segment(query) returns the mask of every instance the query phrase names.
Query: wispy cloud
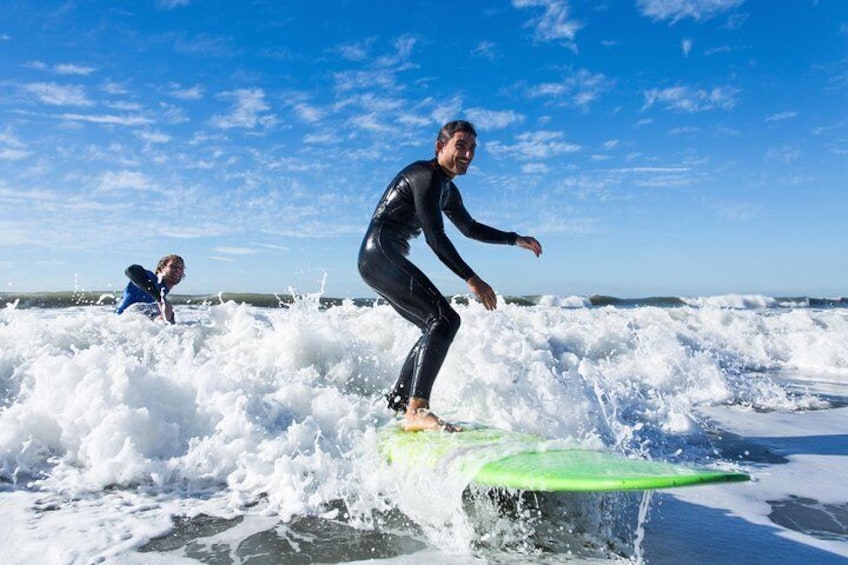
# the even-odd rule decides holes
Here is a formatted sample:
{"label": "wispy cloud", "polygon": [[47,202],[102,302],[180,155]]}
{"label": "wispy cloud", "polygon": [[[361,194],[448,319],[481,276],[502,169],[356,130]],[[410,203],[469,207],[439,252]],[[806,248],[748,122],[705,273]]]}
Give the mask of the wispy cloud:
{"label": "wispy cloud", "polygon": [[374,38],[368,38],[364,40],[356,42],[343,44],[335,47],[334,51],[341,55],[346,60],[357,62],[365,61],[369,56],[374,42]]}
{"label": "wispy cloud", "polygon": [[32,83],[24,85],[23,89],[27,92],[36,96],[39,101],[45,104],[59,106],[92,106],[93,102],[87,97],[84,87],[80,85],[62,85],[51,82],[46,83]]}
{"label": "wispy cloud", "polygon": [[465,113],[469,120],[475,124],[475,126],[481,130],[491,130],[502,129],[514,124],[523,122],[524,118],[522,115],[512,111],[495,111],[478,108],[470,108]]}
{"label": "wispy cloud", "polygon": [[699,21],[709,19],[723,12],[729,11],[742,4],[745,0],[637,0],[637,6],[642,14],[656,20],[670,20],[672,24],[682,19],[689,18]]}
{"label": "wispy cloud", "polygon": [[563,141],[563,133],[554,131],[540,131],[536,132],[526,132],[516,136],[516,142],[511,144],[495,141],[487,144],[487,148],[493,155],[514,155],[526,159],[543,159],[569,153],[573,153],[581,150],[581,146]]}
{"label": "wispy cloud", "polygon": [[472,55],[486,59],[490,60],[494,60],[496,58],[496,54],[495,50],[496,44],[490,41],[482,41],[478,43],[472,51]]}
{"label": "wispy cloud", "polygon": [[785,112],[777,113],[769,116],[765,118],[765,122],[777,122],[786,120],[791,119],[797,117],[798,113],[793,111],[787,111]]}
{"label": "wispy cloud", "polygon": [[9,131],[0,132],[0,160],[9,161],[15,161],[27,158],[33,153],[26,148],[26,145],[22,142]]}
{"label": "wispy cloud", "polygon": [[573,47],[576,34],[583,26],[579,21],[569,19],[569,12],[570,8],[568,2],[559,0],[513,0],[512,5],[517,9],[542,8],[542,14],[530,20],[527,25],[534,28],[536,38],[543,41],[554,41],[561,40]]}
{"label": "wispy cloud", "polygon": [[544,175],[550,173],[550,168],[546,165],[542,163],[527,163],[522,166],[521,169],[522,174],[527,175]]}
{"label": "wispy cloud", "polygon": [[563,79],[562,81],[541,83],[528,88],[527,95],[531,98],[550,98],[569,106],[585,108],[600,98],[601,94],[613,86],[614,82],[606,77],[603,73],[596,73],[583,69],[579,69]]}
{"label": "wispy cloud", "polygon": [[660,104],[669,109],[691,113],[719,109],[729,110],[735,106],[738,90],[732,87],[726,86],[715,87],[709,90],[692,88],[683,86],[660,89],[651,89],[644,92],[645,104],[643,110],[650,108],[656,104]]}
{"label": "wispy cloud", "polygon": [[178,99],[187,101],[192,100],[198,100],[202,98],[204,90],[202,86],[196,85],[189,87],[185,87],[175,84],[171,86],[170,95]]}
{"label": "wispy cloud", "polygon": [[293,108],[296,115],[303,121],[311,123],[318,122],[325,117],[325,112],[319,108],[306,103],[296,103]]}
{"label": "wispy cloud", "polygon": [[58,64],[54,66],[54,70],[57,74],[64,75],[73,75],[88,76],[97,70],[95,68],[86,66],[71,64]]}
{"label": "wispy cloud", "polygon": [[785,145],[781,147],[769,148],[766,152],[766,160],[789,164],[795,162],[799,158],[801,153],[798,148],[790,145]]}
{"label": "wispy cloud", "polygon": [[190,5],[192,0],[156,0],[156,4],[157,8],[165,10],[170,10]]}
{"label": "wispy cloud", "polygon": [[152,183],[143,173],[136,171],[127,171],[125,170],[116,172],[110,171],[105,172],[101,177],[98,189],[104,192],[108,192],[126,190],[139,190],[144,191],[152,189]]}
{"label": "wispy cloud", "polygon": [[167,134],[153,131],[147,132],[142,132],[138,134],[141,139],[149,143],[166,143],[171,140],[171,136]]}
{"label": "wispy cloud", "polygon": [[271,108],[265,101],[265,92],[261,89],[240,89],[235,91],[222,93],[218,98],[234,100],[229,114],[212,116],[211,122],[215,126],[222,129],[240,128],[253,129],[258,126],[268,127],[276,123],[276,116],[265,112]]}
{"label": "wispy cloud", "polygon": [[142,116],[121,116],[105,114],[106,115],[91,115],[71,113],[67,113],[56,116],[63,120],[85,122],[107,125],[118,125],[131,127],[148,125],[154,122],[150,119]]}
{"label": "wispy cloud", "polygon": [[0,160],[5,161],[15,161],[24,159],[32,155],[32,152],[26,150],[4,147],[0,147]]}
{"label": "wispy cloud", "polygon": [[224,255],[250,255],[258,253],[257,249],[245,247],[232,247],[224,246],[214,248],[213,251]]}

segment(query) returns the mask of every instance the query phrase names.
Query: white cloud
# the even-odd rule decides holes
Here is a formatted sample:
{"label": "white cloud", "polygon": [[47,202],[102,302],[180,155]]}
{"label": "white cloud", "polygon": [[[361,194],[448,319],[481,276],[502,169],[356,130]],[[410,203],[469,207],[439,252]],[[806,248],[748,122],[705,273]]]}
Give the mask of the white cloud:
{"label": "white cloud", "polygon": [[682,126],[680,127],[676,127],[669,130],[669,135],[675,136],[680,135],[684,135],[696,133],[700,131],[700,128],[691,126]]}
{"label": "white cloud", "polygon": [[457,96],[446,100],[433,109],[430,114],[433,120],[439,124],[440,126],[450,120],[455,119],[456,116],[461,115],[463,102],[461,98]]}
{"label": "white cloud", "polygon": [[778,148],[769,148],[766,153],[766,159],[772,161],[780,162],[786,164],[790,164],[798,160],[801,154],[799,149],[790,145],[786,145]]}
{"label": "white cloud", "polygon": [[190,5],[191,0],[157,0],[156,4],[159,9],[169,10]]}
{"label": "white cloud", "polygon": [[495,60],[495,48],[496,44],[490,41],[483,40],[472,50],[472,55],[486,59],[491,60]]}
{"label": "white cloud", "polygon": [[324,112],[320,109],[306,103],[299,103],[294,105],[294,110],[297,116],[304,121],[311,123],[319,122],[324,116]]}
{"label": "white cloud", "polygon": [[108,171],[102,175],[98,189],[105,192],[123,190],[147,190],[151,188],[151,184],[148,178],[141,172],[124,170],[116,172]]}
{"label": "white cloud", "polygon": [[558,82],[543,83],[530,87],[527,94],[530,98],[545,97],[559,99],[570,105],[585,108],[598,99],[613,83],[602,73],[593,73],[585,69],[580,69]]}
{"label": "white cloud", "polygon": [[217,247],[213,249],[214,252],[226,255],[250,255],[258,253],[257,249],[242,247],[229,247],[226,246],[222,247]]}
{"label": "white cloud", "polygon": [[224,129],[239,128],[252,129],[258,126],[266,127],[276,122],[276,117],[271,114],[263,114],[271,108],[265,101],[265,92],[260,89],[241,89],[221,94],[220,98],[234,100],[230,114],[213,116],[212,123],[217,127]]}
{"label": "white cloud", "polygon": [[515,144],[506,144],[496,141],[488,143],[486,147],[492,154],[499,155],[514,156],[526,159],[542,159],[549,158],[564,154],[576,152],[581,150],[581,146],[576,144],[568,143],[562,140],[563,134],[559,132],[549,131],[540,131],[536,132],[526,132],[517,136]]}
{"label": "white cloud", "polygon": [[652,89],[644,92],[645,102],[643,110],[658,104],[662,105],[669,109],[687,112],[697,112],[718,109],[732,109],[736,103],[737,89],[727,86],[716,87],[710,90],[696,89],[684,86],[659,89]]}
{"label": "white cloud", "polygon": [[171,96],[172,96],[181,100],[200,100],[203,96],[203,89],[200,85],[196,85],[187,88],[183,88],[179,85],[172,85]]}
{"label": "white cloud", "polygon": [[107,81],[100,86],[101,90],[111,95],[117,95],[115,96],[126,95],[130,93],[130,92],[125,86],[115,82]]}
{"label": "white cloud", "polygon": [[541,175],[546,174],[550,172],[550,168],[546,165],[542,163],[527,163],[521,167],[522,174],[529,175],[537,174]]}
{"label": "white cloud", "polygon": [[171,136],[160,132],[142,132],[138,134],[140,138],[149,143],[166,143],[171,140]]}
{"label": "white cloud", "polygon": [[5,161],[12,161],[21,160],[28,157],[33,154],[29,151],[20,149],[8,148],[0,148],[0,160]]}
{"label": "white cloud", "polygon": [[148,125],[153,121],[141,116],[127,116],[105,115],[90,115],[67,113],[56,116],[61,119],[71,121],[78,121],[109,125],[135,126]]}
{"label": "white cloud", "polygon": [[4,132],[0,132],[0,144],[2,144],[18,148],[22,148],[26,145],[18,139],[8,130]]}
{"label": "white cloud", "polygon": [[516,123],[520,123],[524,121],[523,116],[512,111],[494,111],[477,108],[467,109],[465,113],[469,120],[475,124],[475,126],[481,130],[489,130],[502,129]]}
{"label": "white cloud", "polygon": [[691,51],[693,45],[693,41],[689,39],[684,39],[681,43],[681,48],[685,57],[689,58],[688,57]]}
{"label": "white cloud", "polygon": [[581,23],[574,20],[569,20],[569,6],[567,2],[559,0],[513,0],[513,6],[519,9],[532,8],[543,8],[543,15],[532,19],[527,25],[535,28],[537,38],[544,41],[564,40],[569,44],[573,44],[577,31],[583,27]]}
{"label": "white cloud", "polygon": [[612,173],[633,174],[668,174],[685,173],[690,171],[690,167],[671,167],[639,166],[625,168],[609,169],[607,171]]}
{"label": "white cloud", "polygon": [[308,134],[304,135],[303,139],[304,143],[314,145],[331,145],[337,141],[337,136],[333,134],[327,133],[321,133],[319,134]]}
{"label": "white cloud", "polygon": [[7,161],[13,161],[25,159],[33,153],[27,150],[25,144],[19,140],[8,130],[4,132],[0,132],[0,160]]}
{"label": "white cloud", "polygon": [[354,128],[374,132],[378,132],[385,129],[385,122],[381,119],[377,113],[369,113],[367,114],[363,114],[351,117],[349,122]]}
{"label": "white cloud", "polygon": [[413,49],[418,42],[418,38],[412,35],[407,34],[402,36],[395,40],[394,47],[396,52],[385,56],[380,57],[375,61],[378,65],[386,67],[392,67],[397,66],[402,69],[408,68],[408,61],[412,53]]}
{"label": "white cloud", "polygon": [[721,13],[732,9],[742,4],[745,0],[637,0],[637,6],[643,15],[656,20],[669,20],[673,23],[686,18],[691,18],[697,21],[709,19]]}
{"label": "white cloud", "polygon": [[46,104],[60,106],[92,106],[93,104],[86,96],[84,88],[79,85],[61,85],[52,83],[31,83],[23,86],[24,90],[34,95],[42,102]]}
{"label": "white cloud", "polygon": [[765,118],[765,122],[776,122],[794,118],[797,117],[798,113],[793,111],[788,111],[786,112],[776,113]]}
{"label": "white cloud", "polygon": [[[0,247],[12,248],[18,246],[26,245],[32,243],[32,231],[31,226],[0,220]],[[7,262],[2,263],[10,265],[13,263]],[[12,283],[7,283],[10,287]]]}
{"label": "white cloud", "polygon": [[382,90],[395,89],[397,85],[394,70],[382,68],[371,70],[361,70],[345,71],[333,73],[336,89],[341,92],[356,90],[365,90],[378,89]]}
{"label": "white cloud", "polygon": [[96,68],[70,64],[58,64],[54,66],[54,70],[57,74],[64,75],[79,75],[86,76],[96,71]]}
{"label": "white cloud", "polygon": [[363,61],[368,58],[371,47],[374,42],[373,38],[370,38],[363,41],[341,45],[335,48],[335,51],[339,53],[344,58],[351,61]]}

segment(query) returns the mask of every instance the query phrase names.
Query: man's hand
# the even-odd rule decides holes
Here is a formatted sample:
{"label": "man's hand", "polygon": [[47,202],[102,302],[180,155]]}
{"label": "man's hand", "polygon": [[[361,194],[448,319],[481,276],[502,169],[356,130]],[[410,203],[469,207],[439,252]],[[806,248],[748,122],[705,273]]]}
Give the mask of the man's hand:
{"label": "man's hand", "polygon": [[171,304],[165,300],[160,301],[160,313],[162,319],[167,322],[173,324],[175,323],[174,313]]}
{"label": "man's hand", "polygon": [[492,310],[496,309],[497,303],[497,298],[495,293],[491,286],[481,279],[475,274],[466,281],[471,290],[484,306],[488,310]]}
{"label": "man's hand", "polygon": [[542,254],[542,248],[540,243],[533,237],[527,236],[518,236],[516,240],[516,245],[522,248],[527,249],[531,251],[538,257]]}

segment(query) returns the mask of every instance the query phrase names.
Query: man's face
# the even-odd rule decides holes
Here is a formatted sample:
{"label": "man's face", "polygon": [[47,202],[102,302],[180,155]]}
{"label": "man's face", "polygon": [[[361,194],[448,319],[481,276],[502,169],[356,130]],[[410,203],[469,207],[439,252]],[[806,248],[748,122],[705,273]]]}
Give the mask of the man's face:
{"label": "man's face", "polygon": [[452,177],[466,174],[476,150],[476,136],[468,132],[458,131],[446,142],[437,142],[436,145],[438,164]]}
{"label": "man's face", "polygon": [[169,282],[171,286],[174,286],[182,280],[184,276],[184,262],[174,259],[169,260],[162,271],[162,279]]}

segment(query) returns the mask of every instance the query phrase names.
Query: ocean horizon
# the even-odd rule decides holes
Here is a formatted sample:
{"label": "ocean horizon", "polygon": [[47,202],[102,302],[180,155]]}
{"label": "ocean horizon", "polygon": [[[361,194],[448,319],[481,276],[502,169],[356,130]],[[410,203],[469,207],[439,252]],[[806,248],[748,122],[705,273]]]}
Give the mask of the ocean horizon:
{"label": "ocean horizon", "polygon": [[[555,295],[502,295],[503,302],[522,306],[549,305],[572,308],[615,306],[625,308],[630,307],[651,306],[664,308],[709,306],[716,307],[749,309],[770,308],[848,308],[848,296],[818,296],[808,295],[774,296],[760,294],[728,293],[727,294],[703,295],[620,297],[598,294],[559,296]],[[21,308],[61,308],[75,306],[103,306],[118,305],[123,291],[96,291],[68,290],[64,291],[25,292],[0,292],[0,301]],[[293,293],[221,292],[205,294],[169,294],[169,301],[175,305],[210,305],[231,301],[264,308],[287,307],[306,294]],[[339,306],[348,300],[359,306],[370,305],[381,300],[376,298],[326,296],[322,293],[310,293],[309,296],[317,296],[321,307]],[[464,305],[469,301],[469,295],[448,297]]]}

